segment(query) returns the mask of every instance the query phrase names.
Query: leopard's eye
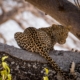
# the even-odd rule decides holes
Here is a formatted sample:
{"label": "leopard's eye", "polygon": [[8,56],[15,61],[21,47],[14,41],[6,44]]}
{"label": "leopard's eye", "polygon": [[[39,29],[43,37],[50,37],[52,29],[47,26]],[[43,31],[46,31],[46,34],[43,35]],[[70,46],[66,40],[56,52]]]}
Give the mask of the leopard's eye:
{"label": "leopard's eye", "polygon": [[58,42],[60,43],[58,44],[63,44],[67,41],[64,40],[62,40]]}
{"label": "leopard's eye", "polygon": [[67,37],[68,35],[68,33],[66,33],[65,32],[64,37]]}

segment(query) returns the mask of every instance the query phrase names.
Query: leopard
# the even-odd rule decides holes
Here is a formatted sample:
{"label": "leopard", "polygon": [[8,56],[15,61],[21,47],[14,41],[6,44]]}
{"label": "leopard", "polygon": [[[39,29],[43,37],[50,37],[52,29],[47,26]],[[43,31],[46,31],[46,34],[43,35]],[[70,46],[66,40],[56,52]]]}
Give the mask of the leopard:
{"label": "leopard", "polygon": [[44,28],[41,28],[37,29],[33,27],[29,27],[24,30],[23,32],[19,32],[15,33],[14,37],[18,45],[23,49],[31,52],[40,54],[43,58],[44,57],[53,68],[56,72],[61,74],[62,75],[67,79],[69,77],[65,75],[67,74],[62,70],[61,69],[56,63],[49,55],[48,53],[53,49],[54,51],[54,48],[53,48],[56,43],[63,44],[66,42],[66,38],[68,37],[68,32],[70,31],[70,27],[65,27],[61,25],[57,25],[53,24],[52,26]]}

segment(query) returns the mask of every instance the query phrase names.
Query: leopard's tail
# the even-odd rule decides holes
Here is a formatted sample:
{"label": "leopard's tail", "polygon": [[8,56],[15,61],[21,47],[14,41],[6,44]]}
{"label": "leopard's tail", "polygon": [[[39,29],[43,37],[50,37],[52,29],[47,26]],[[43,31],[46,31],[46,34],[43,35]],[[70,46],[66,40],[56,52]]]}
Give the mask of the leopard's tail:
{"label": "leopard's tail", "polygon": [[67,73],[62,70],[61,69],[56,63],[48,54],[47,52],[41,52],[40,55],[44,57],[54,69],[55,71],[59,73],[64,77],[66,78],[64,79],[68,79],[70,77],[66,74]]}

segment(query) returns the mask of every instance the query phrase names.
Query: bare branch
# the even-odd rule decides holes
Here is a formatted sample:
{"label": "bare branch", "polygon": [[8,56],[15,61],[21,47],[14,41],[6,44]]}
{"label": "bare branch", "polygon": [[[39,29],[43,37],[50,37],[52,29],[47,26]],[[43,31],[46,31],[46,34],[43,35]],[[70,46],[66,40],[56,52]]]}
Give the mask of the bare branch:
{"label": "bare branch", "polygon": [[1,37],[6,45],[7,40],[6,42],[6,40],[0,32],[0,39]]}

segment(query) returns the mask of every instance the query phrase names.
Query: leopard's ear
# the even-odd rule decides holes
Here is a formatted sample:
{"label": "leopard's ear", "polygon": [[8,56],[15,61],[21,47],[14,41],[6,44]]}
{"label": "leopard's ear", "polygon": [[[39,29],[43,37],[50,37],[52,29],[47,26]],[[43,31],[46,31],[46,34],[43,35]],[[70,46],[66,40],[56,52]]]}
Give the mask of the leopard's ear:
{"label": "leopard's ear", "polygon": [[53,23],[51,27],[54,29],[57,29],[61,26],[63,25],[54,24]]}
{"label": "leopard's ear", "polygon": [[70,32],[72,28],[72,26],[71,25],[70,25],[66,27]]}

